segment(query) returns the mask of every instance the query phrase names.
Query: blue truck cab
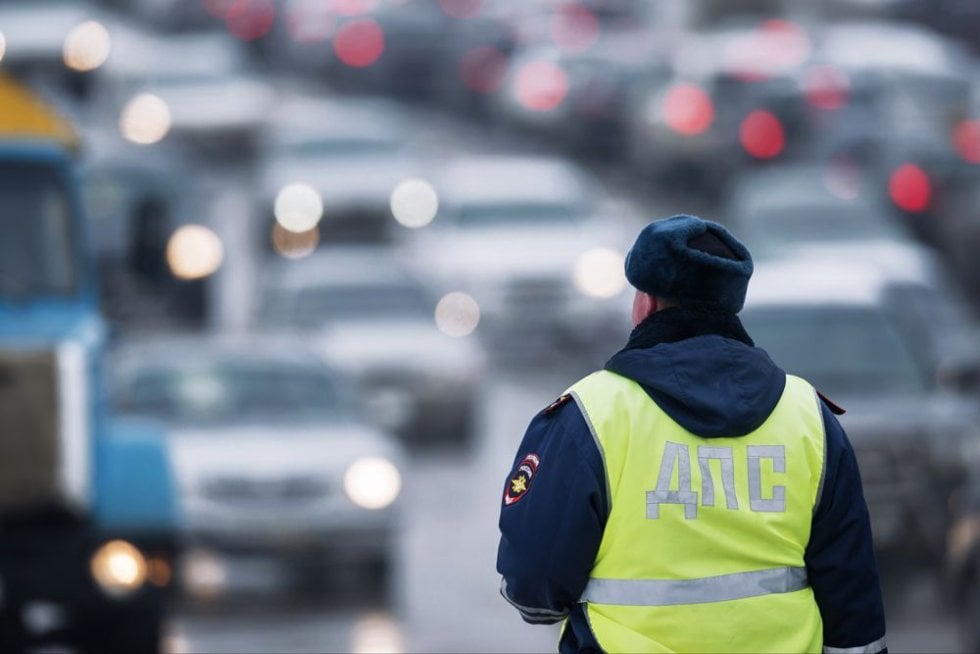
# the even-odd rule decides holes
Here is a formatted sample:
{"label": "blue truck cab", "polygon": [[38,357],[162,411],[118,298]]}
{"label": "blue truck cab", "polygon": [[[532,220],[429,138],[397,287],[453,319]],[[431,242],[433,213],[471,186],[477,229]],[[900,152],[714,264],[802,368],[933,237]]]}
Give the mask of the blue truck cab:
{"label": "blue truck cab", "polygon": [[0,274],[0,652],[23,651],[39,643],[66,643],[83,652],[157,652],[173,584],[177,548],[177,498],[162,435],[157,425],[116,419],[108,406],[102,369],[108,330],[99,310],[94,253],[88,241],[79,190],[73,132],[55,113],[12,79],[0,77]]}

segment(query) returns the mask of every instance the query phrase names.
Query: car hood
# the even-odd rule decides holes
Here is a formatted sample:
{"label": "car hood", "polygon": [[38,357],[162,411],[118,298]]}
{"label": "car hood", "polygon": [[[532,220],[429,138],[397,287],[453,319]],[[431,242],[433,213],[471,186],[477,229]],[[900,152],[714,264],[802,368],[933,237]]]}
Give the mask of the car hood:
{"label": "car hood", "polygon": [[178,484],[184,493],[192,493],[205,481],[215,478],[242,477],[273,480],[294,476],[342,476],[347,467],[360,457],[383,456],[400,466],[401,458],[397,445],[381,432],[355,424],[319,427],[294,427],[287,425],[264,425],[176,428],[168,435],[167,446]]}
{"label": "car hood", "polygon": [[947,443],[980,436],[980,406],[972,399],[959,395],[937,391],[914,394],[899,394],[875,397],[859,396],[844,396],[832,398],[834,402],[842,406],[847,412],[838,418],[854,445],[894,442],[898,438],[925,439],[940,448]]}
{"label": "car hood", "polygon": [[203,130],[227,128],[258,128],[265,119],[274,99],[271,87],[261,81],[248,79],[237,79],[219,83],[203,84],[170,85],[150,90],[158,95],[166,104],[170,112],[172,129]]}
{"label": "car hood", "polygon": [[440,332],[433,323],[421,320],[352,320],[334,322],[324,328],[318,337],[318,345],[333,362],[353,373],[381,369],[403,369],[423,374],[432,373],[458,377],[461,381],[482,365],[482,355],[473,337],[454,338]]}
{"label": "car hood", "polygon": [[520,226],[507,228],[453,230],[449,233],[436,235],[419,242],[420,254],[446,277],[475,281],[500,281],[519,276],[561,275],[570,279],[576,258],[590,248],[609,244],[601,229],[590,229],[585,226],[561,227]]}

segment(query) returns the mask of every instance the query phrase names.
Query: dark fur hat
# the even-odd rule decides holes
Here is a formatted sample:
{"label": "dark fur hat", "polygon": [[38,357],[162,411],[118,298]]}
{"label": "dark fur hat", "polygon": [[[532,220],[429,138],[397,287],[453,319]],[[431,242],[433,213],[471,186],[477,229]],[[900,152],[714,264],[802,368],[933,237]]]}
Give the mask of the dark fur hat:
{"label": "dark fur hat", "polygon": [[626,258],[625,265],[626,276],[631,285],[639,290],[655,296],[683,301],[690,300],[715,304],[727,311],[738,313],[743,306],[748,283],[753,271],[751,255],[744,245],[720,224],[689,215],[677,215],[669,218],[652,222],[642,230]]}

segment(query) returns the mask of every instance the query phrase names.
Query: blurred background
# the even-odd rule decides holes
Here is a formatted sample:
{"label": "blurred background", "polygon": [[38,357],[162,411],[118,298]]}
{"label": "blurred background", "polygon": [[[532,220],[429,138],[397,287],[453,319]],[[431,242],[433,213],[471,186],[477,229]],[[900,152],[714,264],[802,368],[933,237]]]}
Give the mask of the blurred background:
{"label": "blurred background", "polygon": [[529,418],[626,343],[631,298],[622,273],[624,253],[647,221],[683,211],[718,220],[746,242],[758,262],[742,319],[759,346],[849,410],[842,418],[860,460],[884,581],[891,651],[980,651],[980,331],[980,3],[960,0],[0,0],[0,631],[4,651],[288,652],[553,651],[558,628],[530,627],[499,596],[495,562],[500,491]]}

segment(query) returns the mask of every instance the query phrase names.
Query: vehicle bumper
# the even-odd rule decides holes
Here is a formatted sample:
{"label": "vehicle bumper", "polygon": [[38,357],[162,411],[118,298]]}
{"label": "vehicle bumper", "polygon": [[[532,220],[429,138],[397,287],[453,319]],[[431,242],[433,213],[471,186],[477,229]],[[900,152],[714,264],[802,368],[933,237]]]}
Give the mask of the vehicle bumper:
{"label": "vehicle bumper", "polygon": [[[14,528],[4,527],[0,533],[0,616],[6,629],[13,625],[24,633],[29,641],[55,642],[79,640],[83,635],[92,636],[87,630],[93,621],[106,620],[120,622],[138,619],[153,622],[159,620],[174,592],[172,569],[179,546],[171,534],[154,535],[110,532],[84,524],[48,524]],[[91,557],[102,544],[114,539],[123,539],[136,546],[158,572],[141,587],[126,596],[112,596],[103,591],[90,572]]]}

